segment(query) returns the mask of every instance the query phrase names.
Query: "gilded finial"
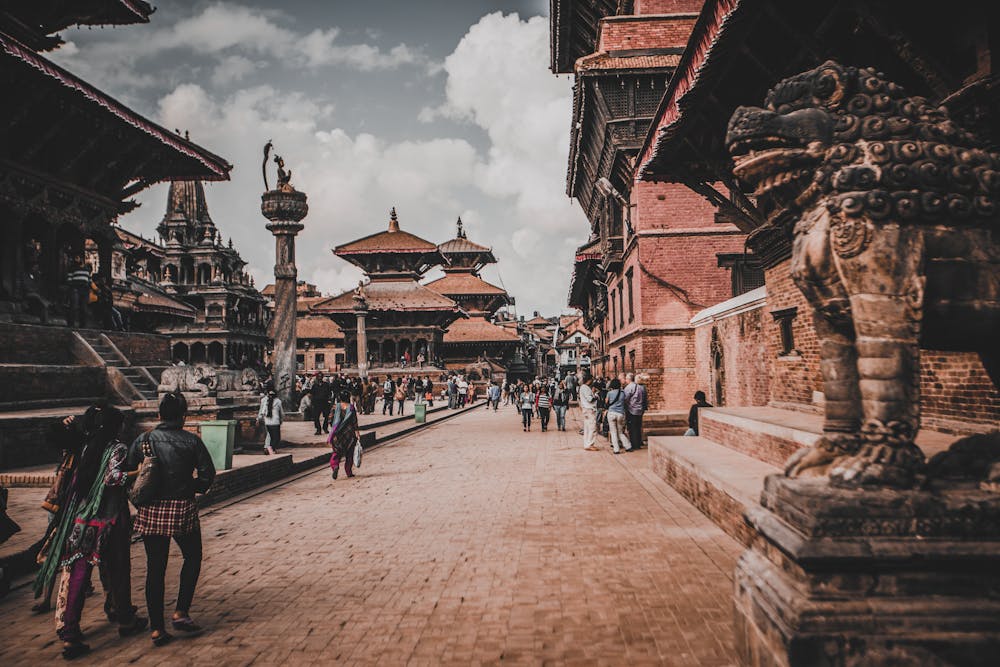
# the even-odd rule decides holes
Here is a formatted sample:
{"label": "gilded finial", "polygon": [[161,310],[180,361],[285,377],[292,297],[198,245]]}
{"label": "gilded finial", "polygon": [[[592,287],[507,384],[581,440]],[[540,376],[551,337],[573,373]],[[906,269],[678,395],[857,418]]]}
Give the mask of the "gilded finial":
{"label": "gilded finial", "polygon": [[396,211],[395,207],[391,207],[390,218],[388,232],[398,232],[400,229]]}
{"label": "gilded finial", "polygon": [[463,223],[461,218],[459,215],[457,222],[457,238],[463,239],[467,237],[463,227]]}

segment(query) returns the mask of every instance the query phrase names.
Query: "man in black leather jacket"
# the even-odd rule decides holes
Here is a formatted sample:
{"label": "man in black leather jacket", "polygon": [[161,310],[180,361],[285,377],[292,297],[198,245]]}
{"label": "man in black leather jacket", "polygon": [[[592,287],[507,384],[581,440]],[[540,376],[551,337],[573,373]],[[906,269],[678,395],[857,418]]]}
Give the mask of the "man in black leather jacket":
{"label": "man in black leather jacket", "polygon": [[197,634],[202,629],[190,619],[189,611],[200,572],[202,556],[201,535],[195,493],[204,493],[210,488],[216,473],[210,454],[199,437],[183,429],[187,408],[186,399],[178,392],[164,395],[159,407],[161,422],[156,428],[139,436],[130,447],[125,467],[129,471],[138,468],[144,457],[144,450],[148,447],[159,460],[159,479],[154,500],[138,509],[133,529],[142,537],[147,556],[146,597],[153,643],[159,647],[173,638],[166,632],[163,615],[164,583],[170,539],[178,543],[184,560],[180,576],[180,585],[172,626],[174,630],[189,634]]}

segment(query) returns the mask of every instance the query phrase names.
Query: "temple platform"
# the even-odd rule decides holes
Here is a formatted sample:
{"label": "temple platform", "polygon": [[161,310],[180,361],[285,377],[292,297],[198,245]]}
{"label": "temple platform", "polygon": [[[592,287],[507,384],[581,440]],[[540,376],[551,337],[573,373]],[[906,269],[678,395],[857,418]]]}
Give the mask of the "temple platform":
{"label": "temple platform", "polygon": [[[743,517],[747,509],[758,507],[766,476],[781,472],[785,460],[801,447],[812,445],[822,434],[822,416],[810,413],[769,407],[706,408],[699,413],[699,437],[667,436],[649,436],[649,453],[652,469],[728,534],[746,545],[751,535]],[[948,448],[960,436],[923,429],[918,435],[917,442],[928,458]]]}

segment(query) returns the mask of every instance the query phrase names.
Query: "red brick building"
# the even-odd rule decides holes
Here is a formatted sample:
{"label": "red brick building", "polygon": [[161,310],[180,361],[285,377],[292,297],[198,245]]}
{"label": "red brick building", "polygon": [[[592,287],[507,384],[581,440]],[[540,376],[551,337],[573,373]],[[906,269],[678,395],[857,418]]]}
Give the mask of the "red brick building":
{"label": "red brick building", "polygon": [[702,4],[700,0],[613,2],[573,2],[557,0],[552,3],[552,68],[555,73],[574,72],[576,80],[566,194],[577,199],[591,223],[590,240],[579,249],[568,304],[583,310],[585,326],[594,333],[593,371],[600,376],[632,371],[647,373],[651,407],[655,412],[684,410],[696,385],[694,331],[689,322],[694,314],[733,295],[732,258],[743,250],[744,235],[731,216],[718,212],[709,199],[725,199],[711,180],[698,184],[636,182],[635,161],[652,119],[677,66]]}
{"label": "red brick building", "polygon": [[[947,103],[953,116],[997,145],[997,125],[987,122],[998,106],[995,57],[990,48],[987,29],[976,19],[975,3],[958,3],[945,16],[923,5],[904,14],[887,7],[844,7],[832,2],[809,3],[808,8],[786,0],[707,0],[637,160],[638,176],[647,187],[687,184],[725,178],[732,165],[723,143],[727,124],[736,106],[760,104],[769,88],[782,79],[833,59],[848,65],[873,66],[911,93]],[[783,229],[764,230],[754,234],[748,245],[764,271],[766,289],[743,304],[739,298],[695,317],[696,383],[715,405],[766,405],[817,413],[824,399],[816,337],[808,304],[789,274],[790,232]],[[921,400],[925,427],[959,433],[993,429],[1000,420],[1000,393],[993,386],[977,354],[924,350],[921,366]],[[747,229],[757,229],[761,219],[751,203],[737,192],[718,209]],[[663,45],[673,45],[670,37],[663,37]]]}

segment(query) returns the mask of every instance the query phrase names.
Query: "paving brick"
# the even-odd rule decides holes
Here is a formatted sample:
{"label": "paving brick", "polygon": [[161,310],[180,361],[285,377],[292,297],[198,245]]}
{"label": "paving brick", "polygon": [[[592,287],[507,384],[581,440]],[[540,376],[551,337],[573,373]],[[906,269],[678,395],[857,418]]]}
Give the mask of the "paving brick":
{"label": "paving brick", "polygon": [[[572,412],[568,432],[522,433],[513,409],[495,413],[480,410],[464,414],[370,453],[356,479],[331,481],[326,469],[234,504],[217,506],[202,514],[206,558],[192,614],[210,629],[205,635],[153,650],[145,637],[121,641],[102,617],[97,597],[88,602],[83,625],[96,651],[80,664],[112,663],[218,665],[344,662],[350,664],[608,664],[732,665],[731,578],[739,546],[650,471],[646,452],[624,455],[584,452],[576,431],[580,417]],[[0,601],[0,664],[35,664],[58,656],[51,619],[29,615],[30,594],[22,587]],[[134,597],[141,604],[144,560],[139,544],[133,550]],[[181,560],[175,549],[169,566],[167,604],[171,605]]]}

